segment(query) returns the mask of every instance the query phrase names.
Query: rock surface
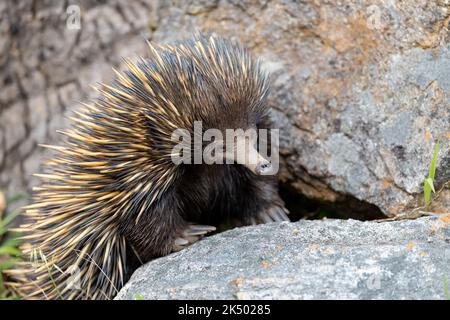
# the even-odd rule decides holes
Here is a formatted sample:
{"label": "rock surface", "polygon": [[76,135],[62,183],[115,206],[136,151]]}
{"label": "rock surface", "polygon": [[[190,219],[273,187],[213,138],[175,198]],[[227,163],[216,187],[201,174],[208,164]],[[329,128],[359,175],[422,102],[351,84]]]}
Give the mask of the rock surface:
{"label": "rock surface", "polygon": [[[43,1],[9,1],[0,3],[0,143],[0,186],[10,195],[36,184],[30,175],[39,170],[39,164],[45,156],[38,143],[53,143],[58,140],[54,130],[65,126],[63,115],[80,101],[94,97],[89,85],[101,80],[109,81],[113,75],[111,67],[122,69],[121,56],[146,55],[145,38],[161,43],[188,37],[196,30],[207,30],[242,41],[255,55],[263,58],[267,69],[272,73],[273,90],[270,97],[274,119],[281,129],[281,150],[284,160],[280,177],[284,184],[296,192],[324,201],[337,202],[355,198],[377,206],[388,216],[397,215],[421,204],[422,181],[426,177],[435,139],[441,139],[437,176],[438,188],[450,179],[449,131],[450,125],[450,83],[449,6],[448,0],[404,2],[371,0],[327,1],[256,0],[240,1],[211,0],[193,1],[79,1],[80,28],[76,28],[76,9],[65,7],[73,2]],[[444,192],[435,203],[434,211],[449,212],[450,192]]]}
{"label": "rock surface", "polygon": [[148,299],[445,299],[443,275],[450,280],[450,216],[438,217],[430,217],[409,221],[387,222],[362,222],[351,220],[302,221],[294,223],[271,224],[234,229],[205,239],[182,251],[153,261],[143,266],[135,272],[130,280],[115,299],[133,299],[137,293]]}

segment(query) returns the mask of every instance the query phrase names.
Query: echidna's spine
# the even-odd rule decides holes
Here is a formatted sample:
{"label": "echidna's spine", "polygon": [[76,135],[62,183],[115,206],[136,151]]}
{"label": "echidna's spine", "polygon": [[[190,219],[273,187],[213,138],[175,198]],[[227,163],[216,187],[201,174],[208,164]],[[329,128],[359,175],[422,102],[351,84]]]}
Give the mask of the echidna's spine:
{"label": "echidna's spine", "polygon": [[[209,97],[220,89],[221,101],[238,106],[244,96],[246,105],[256,106],[254,112],[266,112],[259,104],[267,91],[266,80],[244,50],[222,39],[211,37],[201,37],[172,46],[150,46],[150,57],[135,63],[125,59],[128,70],[122,73],[116,72],[117,77],[111,86],[103,84],[98,87],[99,97],[93,103],[85,104],[71,118],[71,128],[61,132],[65,137],[61,146],[48,146],[56,155],[45,164],[45,173],[36,175],[42,179],[42,185],[34,189],[33,203],[25,208],[25,222],[19,230],[25,241],[22,252],[29,257],[8,274],[14,281],[9,285],[26,298],[69,299],[111,299],[123,285],[130,270],[128,258],[130,249],[126,232],[134,228],[138,231],[141,219],[173,184],[180,172],[170,159],[174,142],[170,139],[172,132],[179,128],[191,128],[194,119],[205,119],[211,114],[220,114],[220,104],[210,101]],[[145,234],[135,241],[146,241],[155,235]]]}
{"label": "echidna's spine", "polygon": [[[46,146],[55,152],[56,156],[45,164],[46,173],[36,175],[43,180],[42,185],[34,189],[33,203],[25,208],[26,223],[18,230],[24,234],[23,238],[26,242],[22,252],[33,260],[24,262],[15,269],[8,272],[16,281],[10,285],[26,298],[69,299],[108,299],[114,296],[123,285],[127,275],[126,242],[119,228],[121,220],[126,220],[125,215],[133,216],[132,223],[137,223],[142,215],[173,180],[174,169],[163,149],[154,148],[154,144],[168,144],[161,132],[171,133],[177,119],[171,119],[175,109],[171,110],[169,100],[164,106],[160,105],[162,97],[153,96],[161,93],[155,89],[155,83],[163,81],[163,76],[156,71],[156,63],[151,70],[145,63],[135,64],[127,60],[128,71],[124,74],[117,73],[117,80],[114,87],[103,85],[99,88],[100,98],[92,104],[86,104],[71,118],[71,129],[60,132],[67,137],[63,146]],[[150,130],[159,133],[159,141],[148,136]],[[144,109],[148,103],[154,103],[151,109]],[[155,59],[159,52],[154,50]]]}

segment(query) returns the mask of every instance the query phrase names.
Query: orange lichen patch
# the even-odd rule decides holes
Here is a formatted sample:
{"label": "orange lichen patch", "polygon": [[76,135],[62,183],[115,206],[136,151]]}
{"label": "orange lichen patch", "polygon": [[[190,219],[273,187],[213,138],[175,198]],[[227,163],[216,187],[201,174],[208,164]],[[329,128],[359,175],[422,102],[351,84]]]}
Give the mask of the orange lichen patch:
{"label": "orange lichen patch", "polygon": [[237,286],[239,286],[243,284],[244,280],[243,278],[236,278],[232,280],[231,279],[230,284]]}
{"label": "orange lichen patch", "polygon": [[305,250],[310,251],[317,250],[319,247],[320,249],[320,244],[313,244],[308,248]]}
{"label": "orange lichen patch", "polygon": [[[325,19],[322,20],[318,27],[319,31],[325,44],[336,49],[338,52],[342,52],[357,48],[359,49],[362,54],[360,62],[361,62],[368,58],[367,53],[378,46],[377,36],[371,28],[367,24],[367,20],[361,13],[353,16],[349,16],[347,22],[343,22],[343,20]],[[336,21],[340,21],[337,24]]]}
{"label": "orange lichen patch", "polygon": [[277,245],[276,250],[280,251],[284,248],[282,246],[278,246]]}
{"label": "orange lichen patch", "polygon": [[[438,47],[440,42],[445,35],[445,32],[448,32],[450,17],[449,15],[445,20],[438,20],[433,26],[431,31],[429,32],[425,32],[425,34],[423,38],[418,41],[418,45],[423,49],[426,49]],[[447,29],[447,31],[441,32],[441,30],[444,30]]]}
{"label": "orange lichen patch", "polygon": [[447,133],[447,138],[449,138],[450,140],[450,132],[448,135]]}
{"label": "orange lichen patch", "polygon": [[428,256],[428,253],[426,251],[422,251],[418,254],[423,257]]}
{"label": "orange lichen patch", "polygon": [[270,267],[270,263],[267,261],[262,261],[261,264],[261,266],[265,269],[269,268]]}
{"label": "orange lichen patch", "polygon": [[385,190],[392,186],[392,181],[393,183],[392,179],[386,178],[382,180],[382,189]]}
{"label": "orange lichen patch", "polygon": [[[408,209],[404,204],[400,203],[398,204],[393,205],[395,206],[389,206],[386,210],[387,215],[390,217],[395,217],[396,215],[400,215],[405,214],[406,210]],[[423,199],[423,196],[422,197]]]}
{"label": "orange lichen patch", "polygon": [[411,250],[417,245],[413,242],[409,242],[407,245],[407,250]]}
{"label": "orange lichen patch", "polygon": [[427,49],[435,47],[438,45],[441,38],[441,36],[437,33],[429,32],[431,33],[427,33],[425,37],[418,41],[418,45],[423,49]]}
{"label": "orange lichen patch", "polygon": [[444,21],[443,26],[447,29],[449,29],[450,27],[450,16],[448,16]]}
{"label": "orange lichen patch", "polygon": [[348,83],[343,83],[342,79],[336,78],[320,78],[313,86],[313,88],[319,89],[320,87],[323,91],[319,93],[323,94],[327,94],[330,97],[336,97],[340,96],[342,92],[345,92],[348,88]]}
{"label": "orange lichen patch", "polygon": [[428,131],[426,131],[425,136],[425,140],[428,141],[431,139],[431,133]]}
{"label": "orange lichen patch", "polygon": [[439,219],[439,220],[444,222],[446,223],[450,223],[450,214],[444,214],[446,215],[442,215]]}

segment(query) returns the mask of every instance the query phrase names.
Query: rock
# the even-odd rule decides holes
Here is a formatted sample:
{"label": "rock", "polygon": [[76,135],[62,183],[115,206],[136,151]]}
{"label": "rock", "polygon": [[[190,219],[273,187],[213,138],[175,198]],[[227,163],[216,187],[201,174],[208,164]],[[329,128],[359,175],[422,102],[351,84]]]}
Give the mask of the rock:
{"label": "rock", "polygon": [[363,222],[352,220],[327,220],[301,221],[294,223],[277,223],[239,228],[209,237],[180,252],[154,260],[139,268],[117,295],[117,300],[132,299],[138,293],[146,299],[445,299],[443,276],[450,280],[450,215],[438,217],[430,217],[414,220],[391,222]]}
{"label": "rock", "polygon": [[[58,104],[68,104],[55,109],[52,103],[47,106],[47,125],[13,123],[18,132],[10,133],[8,124],[0,123],[0,135],[8,141],[0,142],[1,171],[9,173],[18,162],[38,160],[38,147],[18,148],[6,153],[11,145],[26,140],[38,141],[45,136],[51,143],[58,140],[54,132],[65,109],[74,107],[77,100],[85,101],[93,95],[87,86],[100,80],[108,82],[112,77],[111,66],[121,68],[121,56],[146,55],[144,38],[164,43],[189,37],[197,30],[209,31],[241,41],[257,56],[263,57],[265,67],[272,73],[272,90],[270,100],[276,125],[281,128],[281,153],[283,157],[280,178],[284,187],[311,198],[331,203],[359,200],[361,217],[369,216],[367,203],[378,207],[387,216],[401,215],[422,204],[422,183],[428,172],[435,140],[441,139],[435,188],[440,189],[450,178],[450,145],[449,141],[450,115],[450,48],[448,38],[449,12],[448,1],[416,1],[413,6],[409,2],[366,0],[351,0],[343,2],[307,0],[301,1],[219,1],[215,0],[158,2],[154,0],[144,0],[134,4],[113,1],[103,2],[87,1],[81,6],[80,29],[68,29],[66,8],[58,2],[44,2],[35,6],[27,1],[16,1],[7,6],[0,7],[1,27],[0,33],[5,40],[0,46],[0,81],[5,89],[0,92],[0,114],[20,114],[25,106],[32,107],[32,100],[59,96]],[[20,177],[9,174],[1,183],[0,187],[9,190],[11,186],[30,187],[32,182],[22,169]],[[449,212],[449,192],[444,192],[434,201],[432,211]],[[74,89],[66,102],[60,94],[68,85]],[[31,115],[21,120],[27,123],[36,118]],[[27,132],[30,127],[41,129]]]}

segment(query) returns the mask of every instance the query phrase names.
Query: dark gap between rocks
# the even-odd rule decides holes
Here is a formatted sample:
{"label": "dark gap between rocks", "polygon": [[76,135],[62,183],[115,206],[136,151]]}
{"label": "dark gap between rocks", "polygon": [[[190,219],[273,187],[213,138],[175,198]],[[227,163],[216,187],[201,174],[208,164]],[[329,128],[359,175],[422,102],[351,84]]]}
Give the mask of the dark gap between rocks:
{"label": "dark gap between rocks", "polygon": [[340,219],[372,220],[387,218],[387,217],[377,206],[357,199],[351,196],[346,196],[343,200],[336,202],[322,201],[308,198],[303,195],[298,193],[287,186],[281,185],[279,189],[280,196],[281,196],[285,203],[286,207],[290,212],[289,216],[292,221],[297,221],[301,219],[305,219],[310,220],[327,218]]}

